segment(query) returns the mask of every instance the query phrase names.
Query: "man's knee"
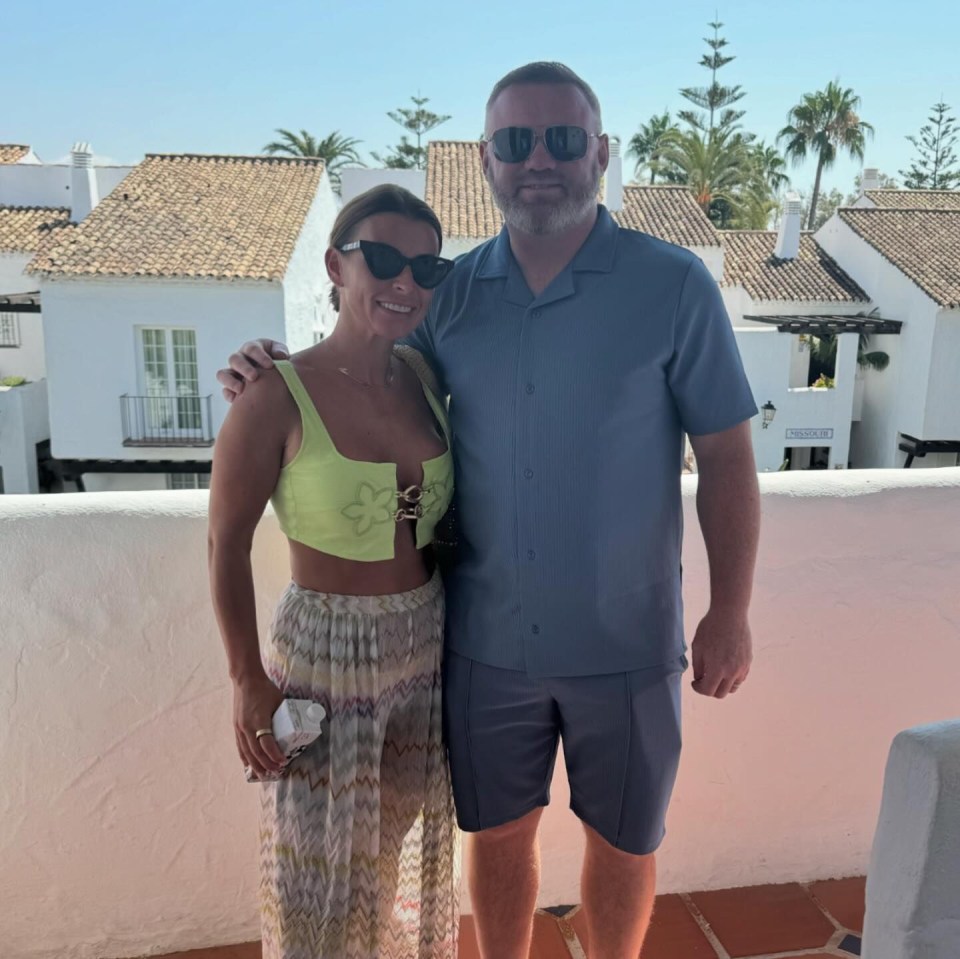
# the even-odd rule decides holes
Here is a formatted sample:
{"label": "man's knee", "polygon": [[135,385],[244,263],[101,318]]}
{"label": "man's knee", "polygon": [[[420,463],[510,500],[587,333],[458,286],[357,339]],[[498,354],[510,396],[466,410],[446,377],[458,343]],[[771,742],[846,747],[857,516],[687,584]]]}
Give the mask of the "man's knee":
{"label": "man's knee", "polygon": [[484,829],[471,834],[474,843],[485,848],[503,845],[523,845],[532,844],[535,840],[543,809],[540,807],[518,818],[497,826]]}
{"label": "man's knee", "polygon": [[655,863],[655,852],[635,853],[619,848],[614,845],[593,828],[586,823],[582,823],[586,837],[588,854],[601,859],[611,866],[632,871],[642,872],[650,868]]}

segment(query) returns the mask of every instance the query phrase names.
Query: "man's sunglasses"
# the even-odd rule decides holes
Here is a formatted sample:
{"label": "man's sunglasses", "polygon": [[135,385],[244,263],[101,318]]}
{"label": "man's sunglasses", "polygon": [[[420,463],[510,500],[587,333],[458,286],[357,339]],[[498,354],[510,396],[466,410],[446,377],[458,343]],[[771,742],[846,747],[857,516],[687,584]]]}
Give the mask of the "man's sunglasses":
{"label": "man's sunglasses", "polygon": [[533,128],[512,126],[497,130],[485,141],[492,143],[494,154],[499,161],[507,163],[519,163],[525,161],[534,151],[538,142],[542,140],[546,149],[556,161],[567,162],[581,159],[586,153],[589,139],[601,136],[588,133],[582,127],[569,125],[557,125],[545,128],[543,134],[538,134]]}
{"label": "man's sunglasses", "polygon": [[358,240],[336,247],[341,252],[345,253],[360,249],[371,275],[380,280],[396,278],[409,264],[414,281],[422,288],[432,289],[439,285],[454,267],[454,261],[439,256],[424,254],[409,258],[391,245],[374,241]]}

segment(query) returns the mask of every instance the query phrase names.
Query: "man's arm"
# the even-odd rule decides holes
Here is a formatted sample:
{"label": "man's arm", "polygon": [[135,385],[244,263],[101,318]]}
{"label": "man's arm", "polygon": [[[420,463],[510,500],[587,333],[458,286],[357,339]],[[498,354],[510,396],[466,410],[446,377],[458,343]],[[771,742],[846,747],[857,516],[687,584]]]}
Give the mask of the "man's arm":
{"label": "man's arm", "polygon": [[760,527],[760,499],[749,422],[745,421],[729,429],[716,433],[690,437],[698,468],[697,510],[709,562],[711,600],[709,610],[700,623],[691,646],[694,678],[693,689],[704,695],[719,698],[737,690],[749,673],[752,656],[752,645],[748,616]]}

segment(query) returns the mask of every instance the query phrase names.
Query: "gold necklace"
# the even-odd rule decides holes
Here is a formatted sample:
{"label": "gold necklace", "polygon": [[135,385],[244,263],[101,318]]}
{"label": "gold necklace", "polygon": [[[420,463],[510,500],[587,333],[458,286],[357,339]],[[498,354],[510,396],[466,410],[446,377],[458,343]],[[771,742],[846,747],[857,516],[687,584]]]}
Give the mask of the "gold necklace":
{"label": "gold necklace", "polygon": [[337,367],[337,371],[346,376],[358,384],[365,387],[385,389],[391,387],[394,381],[394,370],[391,357],[386,374],[386,382],[382,384],[363,380],[353,375],[347,367]]}

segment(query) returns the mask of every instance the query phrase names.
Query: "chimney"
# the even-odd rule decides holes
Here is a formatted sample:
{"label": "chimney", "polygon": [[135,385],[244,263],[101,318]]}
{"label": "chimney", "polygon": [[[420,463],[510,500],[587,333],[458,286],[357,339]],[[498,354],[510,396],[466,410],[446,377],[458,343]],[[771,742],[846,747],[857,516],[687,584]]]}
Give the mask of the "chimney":
{"label": "chimney", "polygon": [[864,168],[862,173],[861,182],[860,195],[863,195],[866,191],[875,190],[879,190],[881,187],[878,168]]}
{"label": "chimney", "polygon": [[788,192],[785,196],[784,207],[773,256],[780,259],[791,260],[797,258],[799,251],[801,228],[801,199],[798,193]]}
{"label": "chimney", "polygon": [[93,154],[89,143],[76,143],[71,150],[71,222],[80,223],[95,208],[99,200],[96,172],[93,166]]}
{"label": "chimney", "polygon": [[620,139],[615,136],[609,136],[609,163],[604,178],[604,205],[612,212],[621,211],[623,204],[623,183],[621,149]]}

